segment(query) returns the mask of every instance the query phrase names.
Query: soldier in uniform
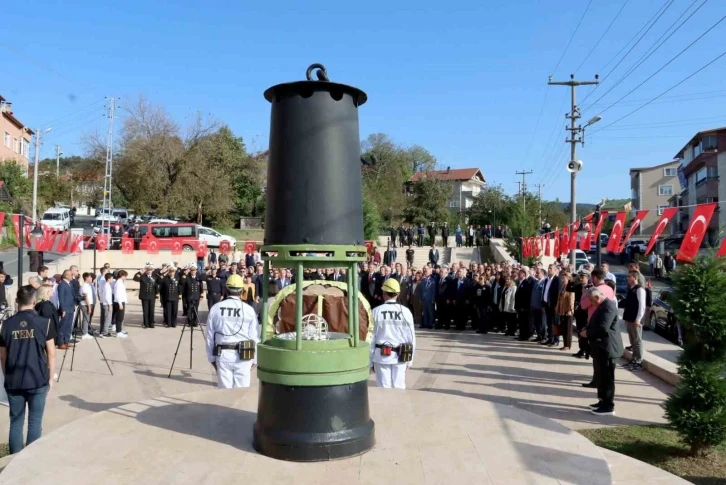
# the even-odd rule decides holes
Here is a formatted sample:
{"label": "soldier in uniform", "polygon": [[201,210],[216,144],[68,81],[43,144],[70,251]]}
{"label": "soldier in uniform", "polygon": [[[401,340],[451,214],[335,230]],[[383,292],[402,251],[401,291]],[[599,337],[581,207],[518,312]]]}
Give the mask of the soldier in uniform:
{"label": "soldier in uniform", "polygon": [[181,267],[177,272],[179,285],[182,302],[182,316],[187,316],[188,312],[188,302],[186,292],[186,285],[188,280],[189,274],[189,264],[182,269]]}
{"label": "soldier in uniform", "polygon": [[207,355],[217,374],[218,387],[223,389],[245,387],[249,387],[251,379],[251,370],[257,363],[256,348],[259,338],[259,333],[257,319],[254,309],[239,299],[244,284],[241,275],[231,275],[226,282],[228,298],[214,305],[210,310],[207,322],[206,335],[206,343]]}
{"label": "soldier in uniform", "polygon": [[375,323],[375,328],[372,340],[370,357],[372,369],[376,376],[376,382],[379,387],[405,389],[405,375],[407,368],[411,366],[416,345],[413,316],[410,310],[396,301],[400,291],[400,285],[395,279],[389,278],[383,283],[382,290],[385,302],[373,309],[372,315]]}
{"label": "soldier in uniform", "polygon": [[208,308],[211,310],[212,307],[221,300],[222,296],[223,285],[222,280],[218,277],[216,269],[212,268],[209,275],[206,278],[206,288],[208,304]]}
{"label": "soldier in uniform", "polygon": [[[146,263],[144,272],[139,278],[139,297],[142,304],[143,324],[143,328],[154,328],[154,308],[158,290],[157,281],[152,274],[154,268],[152,263]],[[133,279],[136,280],[136,275]]]}
{"label": "soldier in uniform", "polygon": [[[189,273],[186,278],[183,288],[183,297],[186,297],[187,315],[191,326],[196,326],[198,323],[198,308],[202,293],[202,287],[197,275],[197,270],[196,266],[192,266]],[[192,307],[194,311],[192,313]]]}
{"label": "soldier in uniform", "polygon": [[176,271],[171,267],[164,277],[161,282],[160,289],[161,298],[163,302],[165,310],[164,313],[164,323],[165,327],[176,327],[178,308],[178,302],[180,298],[179,289],[179,284],[176,278]]}

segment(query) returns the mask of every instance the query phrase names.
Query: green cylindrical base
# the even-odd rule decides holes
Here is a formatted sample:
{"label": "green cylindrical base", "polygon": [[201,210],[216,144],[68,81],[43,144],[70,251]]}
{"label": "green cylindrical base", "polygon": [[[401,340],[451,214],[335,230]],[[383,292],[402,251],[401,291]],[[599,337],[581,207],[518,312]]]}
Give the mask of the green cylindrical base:
{"label": "green cylindrical base", "polygon": [[260,382],[257,419],[253,431],[253,446],[261,454],[277,459],[306,462],[331,460],[359,455],[371,449],[375,444],[374,425],[369,413],[367,380],[351,384],[330,386],[296,387]]}

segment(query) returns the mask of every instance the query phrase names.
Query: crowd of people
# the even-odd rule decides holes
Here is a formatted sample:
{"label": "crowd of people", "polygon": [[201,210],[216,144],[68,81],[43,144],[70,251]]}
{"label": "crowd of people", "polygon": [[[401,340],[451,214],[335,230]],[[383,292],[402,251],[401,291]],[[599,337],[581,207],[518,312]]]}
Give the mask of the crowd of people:
{"label": "crowd of people", "polygon": [[416,245],[418,247],[435,243],[439,236],[444,247],[448,247],[449,239],[453,234],[456,247],[471,247],[480,246],[487,238],[506,238],[511,234],[508,226],[497,226],[495,230],[491,225],[469,225],[463,228],[459,225],[451,232],[447,222],[437,224],[432,222],[425,226],[422,222],[417,226],[406,224],[402,224],[396,227],[390,227],[390,241],[393,248]]}

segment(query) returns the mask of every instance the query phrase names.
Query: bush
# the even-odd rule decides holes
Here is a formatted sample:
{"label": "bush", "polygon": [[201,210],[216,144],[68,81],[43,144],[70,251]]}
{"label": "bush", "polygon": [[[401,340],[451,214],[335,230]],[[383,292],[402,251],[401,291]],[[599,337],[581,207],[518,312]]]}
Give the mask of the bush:
{"label": "bush", "polygon": [[673,311],[683,330],[685,345],[679,360],[680,383],[665,403],[666,417],[677,430],[683,441],[689,445],[694,455],[702,455],[726,439],[726,383],[722,376],[726,355],[726,304],[723,297],[726,293],[726,262],[719,258],[700,256],[692,264],[682,266],[673,278],[674,288]]}

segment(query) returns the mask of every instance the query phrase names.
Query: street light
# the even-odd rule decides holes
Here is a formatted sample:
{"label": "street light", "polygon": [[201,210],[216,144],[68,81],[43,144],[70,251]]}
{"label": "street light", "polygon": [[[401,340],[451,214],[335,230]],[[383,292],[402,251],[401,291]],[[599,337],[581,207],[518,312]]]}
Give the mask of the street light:
{"label": "street light", "polygon": [[33,189],[32,208],[32,221],[35,225],[37,218],[37,196],[38,180],[39,162],[40,146],[41,134],[50,132],[53,128],[48,128],[45,130],[38,130],[36,133],[35,154],[34,171]]}

